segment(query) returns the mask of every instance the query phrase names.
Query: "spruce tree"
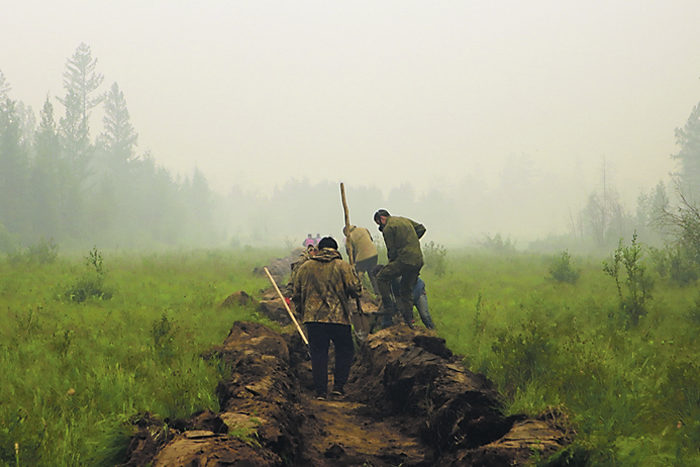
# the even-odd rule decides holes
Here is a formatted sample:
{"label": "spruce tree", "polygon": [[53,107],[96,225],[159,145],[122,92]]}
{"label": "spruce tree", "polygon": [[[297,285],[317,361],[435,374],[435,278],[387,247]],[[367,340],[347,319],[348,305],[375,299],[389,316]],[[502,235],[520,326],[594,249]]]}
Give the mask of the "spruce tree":
{"label": "spruce tree", "polygon": [[65,106],[65,116],[60,119],[60,135],[69,177],[65,180],[64,189],[67,196],[63,214],[74,235],[78,234],[83,226],[81,222],[84,209],[84,185],[90,173],[90,164],[94,148],[90,140],[89,118],[91,114],[90,110],[102,102],[104,95],[93,95],[102,82],[104,76],[95,72],[97,60],[92,58],[90,47],[82,42],[72,57],[68,59],[63,77],[63,84],[67,94],[58,100]]}
{"label": "spruce tree", "polygon": [[59,238],[65,228],[61,223],[61,204],[64,198],[61,188],[61,181],[66,178],[67,170],[62,160],[57,125],[54,119],[54,108],[48,96],[40,113],[40,124],[34,138],[34,152],[35,156],[31,170],[30,181],[31,190],[30,195],[30,215],[32,222],[32,228],[35,234],[47,238]]}
{"label": "spruce tree", "polygon": [[9,83],[7,83],[6,79],[2,71],[0,69],[0,102],[4,102],[8,97],[9,99],[9,92],[11,89]]}
{"label": "spruce tree", "polygon": [[680,169],[677,175],[681,184],[681,188],[691,199],[696,200],[700,197],[700,103],[693,108],[693,109],[684,127],[675,129],[676,140],[681,149],[678,153],[671,156],[680,163]]}
{"label": "spruce tree", "polygon": [[16,110],[16,102],[7,97],[0,105],[0,222],[11,232],[23,235],[28,234],[28,226],[26,220],[28,167],[29,163],[27,151],[23,147],[21,143],[22,139],[20,120]]}
{"label": "spruce tree", "polygon": [[100,189],[92,199],[91,218],[96,219],[102,228],[114,237],[126,236],[141,229],[136,214],[137,206],[145,201],[139,198],[134,175],[133,164],[135,158],[134,151],[138,136],[132,126],[124,97],[115,81],[107,94],[103,105],[105,114],[103,118],[104,130],[98,140],[98,156],[101,172]]}
{"label": "spruce tree", "polygon": [[105,132],[101,134],[101,140],[104,146],[105,154],[109,167],[114,174],[120,177],[126,176],[128,163],[134,159],[134,148],[137,144],[138,136],[130,122],[130,117],[123,94],[115,81],[108,93],[104,102],[105,114],[103,118]]}

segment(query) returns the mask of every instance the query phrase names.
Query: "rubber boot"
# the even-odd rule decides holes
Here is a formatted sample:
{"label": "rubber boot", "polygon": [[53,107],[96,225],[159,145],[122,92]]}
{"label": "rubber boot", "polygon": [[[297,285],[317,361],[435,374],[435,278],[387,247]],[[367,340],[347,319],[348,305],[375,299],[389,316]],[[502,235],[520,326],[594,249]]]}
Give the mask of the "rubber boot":
{"label": "rubber boot", "polygon": [[412,315],[404,314],[403,317],[404,321],[408,327],[412,330],[414,329],[413,321],[413,317]]}

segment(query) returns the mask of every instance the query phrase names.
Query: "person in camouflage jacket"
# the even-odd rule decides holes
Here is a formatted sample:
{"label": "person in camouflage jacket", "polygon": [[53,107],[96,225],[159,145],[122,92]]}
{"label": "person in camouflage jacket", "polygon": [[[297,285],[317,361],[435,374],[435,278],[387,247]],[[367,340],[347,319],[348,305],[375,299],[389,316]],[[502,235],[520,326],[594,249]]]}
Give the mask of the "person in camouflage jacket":
{"label": "person in camouflage jacket", "polygon": [[423,258],[419,239],[425,234],[426,228],[421,224],[407,218],[390,215],[388,211],[381,209],[375,213],[374,219],[383,235],[389,262],[376,276],[377,287],[382,298],[384,313],[393,314],[391,286],[391,281],[400,276],[400,301],[397,305],[407,325],[412,329],[413,307],[413,291],[423,264]]}
{"label": "person in camouflage jacket", "polygon": [[[313,256],[317,254],[318,251],[315,245],[309,245],[304,250],[299,256],[297,260],[290,265],[291,273],[288,281],[286,285],[285,284],[284,294],[283,294],[286,299],[291,299],[293,292],[294,281],[296,277],[299,267],[307,261]],[[287,302],[289,305],[289,300]]]}
{"label": "person in camouflage jacket", "polygon": [[319,252],[299,267],[294,281],[292,300],[302,321],[306,326],[312,365],[312,374],[317,398],[326,399],[328,380],[328,355],[329,345],[332,340],[335,348],[334,395],[344,395],[344,387],[349,377],[350,369],[354,355],[354,343],[352,338],[350,298],[358,298],[361,294],[361,284],[358,276],[353,267],[343,260],[339,252],[337,243],[332,237],[325,237],[318,243]]}

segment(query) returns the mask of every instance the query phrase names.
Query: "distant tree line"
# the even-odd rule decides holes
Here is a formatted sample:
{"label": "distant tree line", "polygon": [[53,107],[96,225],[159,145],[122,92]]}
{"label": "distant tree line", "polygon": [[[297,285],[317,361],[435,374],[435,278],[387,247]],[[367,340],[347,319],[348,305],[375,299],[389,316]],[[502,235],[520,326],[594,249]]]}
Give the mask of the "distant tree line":
{"label": "distant tree line", "polygon": [[[682,236],[691,239],[695,226],[700,226],[700,213],[694,201],[700,193],[700,103],[693,110],[685,126],[675,130],[679,153],[670,156],[678,162],[679,170],[671,176],[672,194],[659,173],[659,183],[650,189],[640,188],[634,207],[627,204],[615,185],[608,162],[603,158],[598,183],[575,204],[571,204],[572,180],[537,171],[528,155],[512,156],[507,160],[495,186],[488,186],[478,174],[465,174],[459,183],[434,188],[420,194],[408,182],[384,192],[378,187],[346,184],[352,223],[369,227],[380,238],[372,223],[372,215],[378,208],[387,208],[392,214],[412,217],[428,227],[427,239],[443,243],[515,249],[515,240],[528,236],[531,242],[517,247],[553,252],[565,250],[607,252],[618,245],[621,238],[630,239],[635,232],[639,242],[659,248],[673,244]],[[226,231],[233,244],[251,244],[257,241],[278,241],[285,237],[293,244],[300,243],[308,233],[332,234],[338,236],[344,222],[338,184],[330,182],[310,183],[308,179],[290,179],[284,185],[276,187],[270,197],[257,197],[234,187],[228,196],[218,201],[218,205],[233,216],[221,216],[228,221]],[[565,232],[552,233],[554,224],[566,224]],[[694,249],[700,265],[700,239]]]}
{"label": "distant tree line", "polygon": [[[291,178],[265,196],[245,191],[234,184],[226,196],[212,192],[202,172],[195,168],[191,177],[182,177],[159,165],[151,153],[136,154],[138,135],[131,123],[125,97],[115,81],[107,91],[100,90],[104,80],[88,46],[82,43],[67,61],[63,76],[64,96],[47,97],[37,119],[32,109],[10,96],[11,87],[0,71],[0,253],[50,238],[63,245],[115,247],[284,245],[297,246],[308,233],[342,237],[343,216],[338,181],[312,182]],[[659,245],[670,239],[692,238],[700,221],[695,201],[700,185],[700,110],[696,105],[684,127],[675,130],[680,151],[673,156],[680,168],[673,176],[674,193],[669,194],[662,180],[653,189],[640,191],[635,209],[628,208],[614,185],[604,160],[598,185],[576,205],[570,205],[572,180],[535,170],[533,162],[527,155],[509,157],[495,186],[488,186],[480,174],[465,174],[457,184],[434,184],[434,188],[419,195],[410,181],[384,192],[382,187],[346,184],[352,223],[368,227],[379,237],[371,216],[379,208],[420,221],[428,228],[428,240],[446,244],[515,246],[517,238],[539,236],[529,244],[534,249],[554,251],[595,248],[603,251],[636,232],[640,242]],[[92,110],[101,105],[103,109],[102,130],[95,138],[91,137],[90,119]],[[700,240],[683,254],[700,260]],[[564,222],[568,231],[545,235]],[[58,116],[53,104],[58,100],[62,112]]]}
{"label": "distant tree line", "polygon": [[[153,244],[211,243],[219,241],[213,224],[212,198],[207,181],[196,168],[191,179],[175,177],[165,168],[158,166],[150,153],[136,155],[138,136],[131,123],[125,99],[116,82],[105,92],[99,91],[105,77],[96,70],[97,59],[93,59],[89,45],[81,44],[67,62],[63,77],[64,95],[56,98],[63,108],[63,115],[56,115],[53,99],[48,95],[40,112],[38,126],[32,109],[9,95],[11,88],[4,75],[0,72],[0,208],[0,251],[30,244],[43,238],[74,245],[99,242],[126,247]],[[93,140],[90,125],[91,111],[99,104],[104,108],[103,131]]]}

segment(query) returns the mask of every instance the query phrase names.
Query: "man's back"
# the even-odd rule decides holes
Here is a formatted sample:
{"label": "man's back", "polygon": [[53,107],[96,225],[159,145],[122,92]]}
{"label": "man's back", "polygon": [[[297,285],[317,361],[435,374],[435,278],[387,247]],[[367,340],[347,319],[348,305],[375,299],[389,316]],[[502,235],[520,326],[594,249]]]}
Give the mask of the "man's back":
{"label": "man's back", "polygon": [[419,240],[422,237],[426,230],[424,226],[410,219],[397,216],[390,216],[387,221],[382,231],[387,249],[389,262],[399,260],[408,265],[420,266],[424,263]]}
{"label": "man's back", "polygon": [[337,250],[324,248],[315,256],[300,266],[294,285],[293,301],[298,304],[298,311],[302,314],[304,322],[320,322],[350,324],[350,311],[348,295],[359,298],[361,291],[361,287],[359,279],[353,268],[343,260]]}
{"label": "man's back", "polygon": [[349,235],[347,235],[347,240],[352,244],[353,256],[353,260],[356,262],[362,261],[374,256],[378,256],[377,250],[374,244],[369,230],[361,227],[351,226]]}

